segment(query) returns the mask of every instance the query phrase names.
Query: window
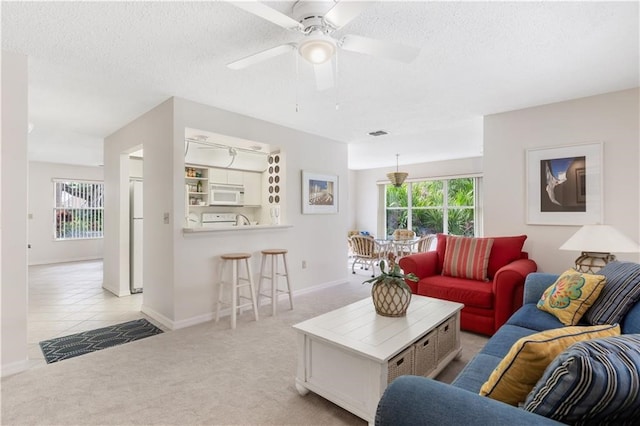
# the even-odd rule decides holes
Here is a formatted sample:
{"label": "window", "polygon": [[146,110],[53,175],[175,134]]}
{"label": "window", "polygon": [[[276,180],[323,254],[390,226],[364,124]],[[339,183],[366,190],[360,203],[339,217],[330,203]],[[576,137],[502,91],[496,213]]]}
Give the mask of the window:
{"label": "window", "polygon": [[477,215],[478,211],[477,205],[478,193],[477,187],[481,178],[471,177],[451,179],[418,181],[406,183],[398,188],[388,184],[385,188],[385,211],[386,235],[391,235],[395,229],[402,228],[412,229],[419,235],[439,233],[467,236],[473,236],[479,234]]}
{"label": "window", "polygon": [[102,182],[59,180],[54,180],[54,207],[53,212],[54,234],[55,240],[69,240],[103,238],[103,216],[104,186]]}

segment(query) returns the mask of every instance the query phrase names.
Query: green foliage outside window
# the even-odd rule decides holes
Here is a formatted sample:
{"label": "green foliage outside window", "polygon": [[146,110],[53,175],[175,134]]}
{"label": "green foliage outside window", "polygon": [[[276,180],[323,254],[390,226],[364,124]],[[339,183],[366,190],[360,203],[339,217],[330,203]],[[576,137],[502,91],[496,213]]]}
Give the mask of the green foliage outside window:
{"label": "green foliage outside window", "polygon": [[104,184],[100,182],[66,181],[55,180],[54,185],[55,203],[53,211],[54,219],[54,239],[59,240],[68,240],[98,238],[103,238],[103,216]]}
{"label": "green foliage outside window", "polygon": [[[397,188],[391,185],[386,185],[386,229],[387,235],[391,235],[396,228],[411,228],[419,235],[423,235],[444,232],[455,235],[474,236],[475,196],[475,178],[462,178],[456,179],[413,182]],[[408,191],[412,192],[410,197],[408,197]],[[412,221],[408,220],[410,215]],[[445,206],[445,196],[447,202]]]}
{"label": "green foliage outside window", "polygon": [[402,207],[407,207],[408,205],[407,185],[405,184],[400,187],[396,187],[392,185],[387,185],[386,190],[386,199],[387,207],[395,208]]}
{"label": "green foliage outside window", "polygon": [[474,236],[474,202],[475,194],[473,178],[462,178],[460,179],[453,179],[448,181],[449,190],[448,193],[448,203],[450,208],[448,212],[448,230],[449,234],[467,236]]}

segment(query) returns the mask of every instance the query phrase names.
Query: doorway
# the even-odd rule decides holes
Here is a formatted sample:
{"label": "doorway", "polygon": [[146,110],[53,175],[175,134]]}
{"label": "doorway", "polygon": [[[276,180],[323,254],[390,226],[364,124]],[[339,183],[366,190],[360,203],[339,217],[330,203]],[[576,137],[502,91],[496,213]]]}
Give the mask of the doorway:
{"label": "doorway", "polygon": [[40,341],[61,337],[141,318],[142,294],[136,294],[126,297],[119,297],[102,287],[103,277],[103,263],[101,259],[93,260],[37,265],[30,266],[28,270],[28,347],[29,369],[46,365],[43,354],[39,346]]}

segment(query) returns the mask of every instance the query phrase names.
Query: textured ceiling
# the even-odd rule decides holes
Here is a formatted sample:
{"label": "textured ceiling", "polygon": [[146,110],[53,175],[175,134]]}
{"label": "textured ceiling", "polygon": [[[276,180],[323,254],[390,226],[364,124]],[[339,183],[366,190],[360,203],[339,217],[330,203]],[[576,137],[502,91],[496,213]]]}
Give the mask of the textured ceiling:
{"label": "textured ceiling", "polygon": [[[406,64],[346,51],[339,51],[337,88],[316,92],[311,66],[300,60],[296,76],[295,51],[239,71],[230,70],[224,65],[246,55],[303,38],[224,2],[2,2],[2,49],[29,55],[29,119],[35,126],[29,137],[30,159],[95,165],[102,161],[102,138],[173,95],[349,143],[349,168],[357,169],[395,165],[395,153],[400,153],[400,164],[482,155],[482,116],[484,115],[639,86],[638,2],[376,2],[334,35],[356,34],[422,48],[416,61]],[[294,2],[268,2],[269,6],[289,14]],[[373,139],[366,133],[383,128],[390,134]]]}

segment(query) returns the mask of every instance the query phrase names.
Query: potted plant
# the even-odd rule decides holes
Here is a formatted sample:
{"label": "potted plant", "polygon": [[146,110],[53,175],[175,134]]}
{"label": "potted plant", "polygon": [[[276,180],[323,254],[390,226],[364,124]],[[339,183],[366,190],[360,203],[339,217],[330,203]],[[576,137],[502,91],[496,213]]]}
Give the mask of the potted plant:
{"label": "potted plant", "polygon": [[381,272],[378,276],[365,281],[363,283],[373,283],[372,290],[372,297],[376,313],[380,315],[392,317],[398,317],[405,316],[411,299],[412,292],[405,279],[416,282],[418,281],[417,275],[411,273],[405,275],[395,261],[395,254],[389,253],[387,257],[389,263],[387,272],[385,261],[381,260],[379,265]]}

